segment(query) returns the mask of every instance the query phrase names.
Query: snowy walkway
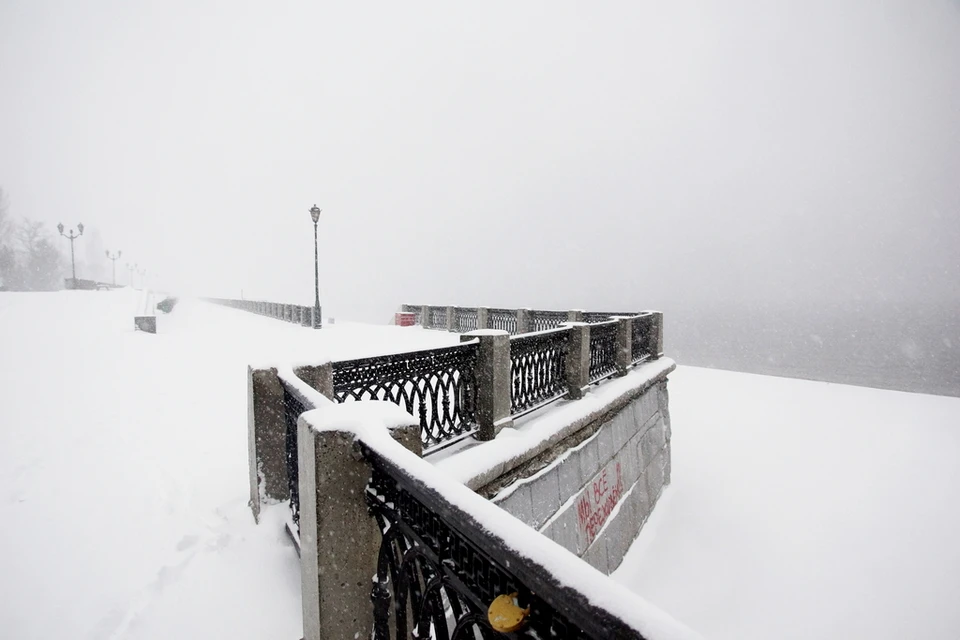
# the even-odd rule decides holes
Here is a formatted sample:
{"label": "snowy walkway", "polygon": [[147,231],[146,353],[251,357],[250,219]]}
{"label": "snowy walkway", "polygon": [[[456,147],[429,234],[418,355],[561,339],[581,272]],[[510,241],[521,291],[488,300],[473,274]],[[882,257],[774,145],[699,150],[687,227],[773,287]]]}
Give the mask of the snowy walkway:
{"label": "snowy walkway", "polygon": [[[0,637],[17,639],[208,638],[296,640],[302,636],[298,559],[278,523],[254,526],[247,504],[246,366],[250,362],[319,361],[324,355],[345,358],[457,343],[456,336],[413,329],[336,324],[319,332],[229,309],[184,301],[171,316],[158,318],[158,336],[133,332],[133,315],[143,308],[138,292],[0,293],[0,553]],[[265,517],[283,516],[281,508]]]}
{"label": "snowy walkway", "polygon": [[[212,638],[296,640],[301,634],[298,560],[278,524],[284,507],[267,510],[264,526],[254,526],[247,506],[246,365],[282,361],[313,362],[458,343],[456,335],[412,329],[341,324],[316,332],[243,312],[186,301],[169,317],[159,317],[157,336],[132,332],[132,317],[141,301],[135,291],[0,295],[0,638],[132,639]],[[709,638],[958,638],[960,632],[960,433],[960,400],[680,367],[672,376],[673,482],[616,578]]]}

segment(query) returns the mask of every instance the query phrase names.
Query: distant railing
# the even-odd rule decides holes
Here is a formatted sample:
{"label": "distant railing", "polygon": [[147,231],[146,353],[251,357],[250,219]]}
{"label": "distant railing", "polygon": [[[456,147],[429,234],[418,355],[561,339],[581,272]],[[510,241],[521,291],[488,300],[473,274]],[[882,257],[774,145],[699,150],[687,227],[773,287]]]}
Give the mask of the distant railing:
{"label": "distant railing", "polygon": [[559,329],[546,332],[514,336],[510,341],[511,391],[511,405],[510,412],[512,416],[519,416],[561,397],[567,393],[566,366],[567,349],[570,336],[568,329]]}
{"label": "distant railing", "polygon": [[636,364],[648,358],[660,355],[656,351],[657,334],[658,330],[657,323],[659,319],[657,314],[648,312],[632,319],[631,330],[632,363]]}
{"label": "distant railing", "polygon": [[253,300],[246,300],[215,298],[203,298],[207,302],[237,309],[280,320],[303,326],[320,326],[314,324],[314,307],[308,306]]}
{"label": "distant railing", "polygon": [[441,308],[435,307],[431,308],[430,319],[430,326],[436,328],[447,328],[447,312],[446,308]]}
{"label": "distant railing", "polygon": [[455,331],[461,333],[477,330],[479,327],[478,308],[463,308],[459,307],[455,309]]}
{"label": "distant railing", "polygon": [[616,320],[590,325],[590,355],[589,378],[590,382],[595,383],[612,375],[617,372],[616,359],[618,346],[617,339],[618,324]]}
{"label": "distant railing", "polygon": [[337,362],[332,363],[333,373],[333,395],[337,402],[356,400],[385,400],[397,404],[419,420],[424,449],[428,451],[448,441],[476,431],[476,382],[477,341],[451,347]]}
{"label": "distant railing", "polygon": [[569,320],[569,316],[567,312],[558,311],[530,310],[530,330],[536,332],[548,330],[556,328],[561,324]]}
{"label": "distant railing", "polygon": [[490,308],[487,316],[488,328],[507,331],[508,333],[513,334],[519,333],[518,326],[518,310],[498,309]]}

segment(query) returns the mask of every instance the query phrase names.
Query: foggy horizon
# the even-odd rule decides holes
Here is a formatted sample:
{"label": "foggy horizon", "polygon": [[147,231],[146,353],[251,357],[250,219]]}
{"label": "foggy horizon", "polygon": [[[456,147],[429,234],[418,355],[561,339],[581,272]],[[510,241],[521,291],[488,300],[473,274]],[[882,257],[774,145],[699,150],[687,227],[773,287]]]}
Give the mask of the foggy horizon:
{"label": "foggy horizon", "polygon": [[572,4],[388,7],[166,3],[151,6],[103,3],[7,2],[0,10],[0,84],[7,98],[0,124],[0,182],[14,216],[89,228],[77,245],[78,258],[107,261],[98,247],[122,251],[127,259],[159,274],[157,286],[177,293],[312,302],[312,204],[320,206],[320,284],[324,312],[339,318],[382,322],[402,303],[604,309],[871,303],[960,305],[960,4],[952,0],[694,4],[632,3],[587,7]]}

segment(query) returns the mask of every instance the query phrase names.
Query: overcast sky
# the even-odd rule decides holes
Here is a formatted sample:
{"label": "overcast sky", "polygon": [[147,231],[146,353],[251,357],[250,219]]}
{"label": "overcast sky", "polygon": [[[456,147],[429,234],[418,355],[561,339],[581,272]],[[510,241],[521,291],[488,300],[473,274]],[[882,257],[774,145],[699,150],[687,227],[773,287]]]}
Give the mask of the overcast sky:
{"label": "overcast sky", "polygon": [[88,253],[101,255],[97,242],[160,274],[164,286],[191,293],[312,301],[312,227],[307,210],[315,203],[324,209],[320,224],[321,284],[325,310],[336,316],[384,321],[399,303],[627,309],[766,300],[827,304],[854,296],[875,300],[960,301],[960,4],[957,0],[819,0],[427,3],[139,2],[0,0],[0,185],[8,194],[12,215],[90,227]]}

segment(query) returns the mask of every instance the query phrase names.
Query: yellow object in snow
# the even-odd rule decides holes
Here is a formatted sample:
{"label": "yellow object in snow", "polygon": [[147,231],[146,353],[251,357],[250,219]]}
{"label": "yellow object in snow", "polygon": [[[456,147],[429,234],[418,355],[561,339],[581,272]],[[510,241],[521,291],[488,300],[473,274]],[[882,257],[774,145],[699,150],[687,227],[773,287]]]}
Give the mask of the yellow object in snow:
{"label": "yellow object in snow", "polygon": [[488,620],[495,631],[507,633],[517,631],[523,626],[530,611],[529,607],[520,609],[516,600],[518,594],[515,592],[509,595],[501,595],[494,599],[488,610]]}

